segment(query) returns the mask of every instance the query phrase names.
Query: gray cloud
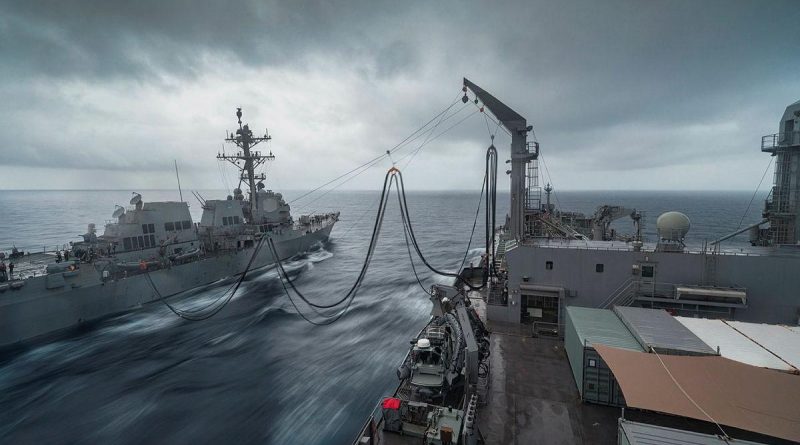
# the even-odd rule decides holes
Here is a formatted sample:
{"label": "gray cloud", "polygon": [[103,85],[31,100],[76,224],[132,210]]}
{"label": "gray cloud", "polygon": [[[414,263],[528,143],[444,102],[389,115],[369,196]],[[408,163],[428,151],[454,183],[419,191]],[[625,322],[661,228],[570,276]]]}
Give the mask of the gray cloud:
{"label": "gray cloud", "polygon": [[[174,156],[200,171],[207,171],[234,106],[246,105],[250,117],[266,119],[291,150],[285,153],[286,169],[303,168],[311,178],[327,178],[332,164],[343,169],[390,147],[453,99],[464,74],[529,117],[551,162],[569,167],[570,188],[586,188],[579,171],[603,172],[640,171],[643,179],[653,167],[759,162],[758,136],[774,131],[783,106],[798,99],[800,62],[796,32],[800,14],[794,2],[718,1],[657,1],[472,3],[448,2],[193,2],[53,1],[49,2],[3,2],[0,7],[0,99],[7,107],[0,119],[0,155],[4,165],[116,170],[124,173],[164,168]],[[424,151],[428,157],[465,169],[478,165],[487,139],[485,123],[477,115]],[[426,182],[422,177],[420,188],[444,186],[441,180]],[[444,187],[467,187],[466,180],[452,179]],[[317,184],[307,179],[288,184],[300,188]],[[748,188],[747,177],[725,186]],[[371,186],[366,182],[353,182],[356,187]]]}
{"label": "gray cloud", "polygon": [[[322,53],[337,57],[351,56],[374,41],[372,30],[379,30],[381,12],[391,13],[392,2],[370,2],[362,6],[353,6],[346,2],[315,2],[241,1],[237,2],[153,1],[130,2],[97,0],[76,2],[55,0],[38,2],[6,2],[1,8],[5,18],[0,30],[3,57],[14,62],[5,67],[22,75],[33,69],[36,73],[54,76],[124,77],[157,75],[166,72],[182,76],[199,76],[204,55],[210,54],[231,55],[244,64],[255,66],[296,64],[298,59],[310,53]],[[395,42],[378,52],[378,58],[392,58],[392,52],[402,52],[404,58],[410,58],[410,48]]]}

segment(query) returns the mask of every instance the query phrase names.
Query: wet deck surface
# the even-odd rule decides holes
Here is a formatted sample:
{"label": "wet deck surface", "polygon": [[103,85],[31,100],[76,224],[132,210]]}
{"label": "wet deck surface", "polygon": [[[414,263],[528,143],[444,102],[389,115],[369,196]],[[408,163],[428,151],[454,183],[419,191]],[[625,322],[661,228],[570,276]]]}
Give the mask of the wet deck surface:
{"label": "wet deck surface", "polygon": [[478,410],[478,424],[487,444],[616,444],[617,430],[617,421],[621,409],[581,403],[563,347],[563,341],[558,339],[529,337],[530,330],[519,329],[519,325],[501,325],[490,323],[491,337],[491,363],[490,386],[487,397],[487,404]]}
{"label": "wet deck surface", "polygon": [[7,266],[12,263],[14,264],[14,272],[10,279],[23,279],[35,276],[44,275],[47,265],[56,262],[56,256],[54,252],[49,252],[45,253],[40,252],[36,253],[30,253],[19,258],[11,259],[7,257],[4,261]]}

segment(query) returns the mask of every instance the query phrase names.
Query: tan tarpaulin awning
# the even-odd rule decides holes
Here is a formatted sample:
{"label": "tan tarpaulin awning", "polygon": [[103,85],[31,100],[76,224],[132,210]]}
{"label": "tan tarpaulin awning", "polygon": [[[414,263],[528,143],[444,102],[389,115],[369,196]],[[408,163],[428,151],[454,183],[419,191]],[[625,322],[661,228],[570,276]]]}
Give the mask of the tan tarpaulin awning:
{"label": "tan tarpaulin awning", "polygon": [[[681,356],[659,355],[614,348],[601,345],[594,345],[596,350],[611,369],[624,395],[627,406],[708,421],[710,416],[719,424],[794,441],[800,442],[800,376],[747,365],[718,356]],[[701,407],[702,411],[696,407],[692,400]],[[687,393],[691,400],[680,389]]]}

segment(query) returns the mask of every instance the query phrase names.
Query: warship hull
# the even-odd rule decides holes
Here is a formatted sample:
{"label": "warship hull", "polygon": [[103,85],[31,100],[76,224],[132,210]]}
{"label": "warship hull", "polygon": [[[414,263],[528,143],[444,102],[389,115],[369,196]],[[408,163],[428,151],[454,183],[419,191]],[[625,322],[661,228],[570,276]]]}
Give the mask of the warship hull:
{"label": "warship hull", "polygon": [[[6,347],[47,335],[52,335],[101,318],[134,310],[152,302],[159,302],[159,293],[164,297],[170,297],[211,284],[223,279],[239,276],[247,269],[247,265],[254,253],[254,247],[224,251],[190,262],[148,272],[155,287],[151,285],[145,273],[133,274],[119,278],[103,276],[103,271],[91,264],[86,264],[72,272],[61,274],[50,274],[26,279],[21,287],[6,286],[0,295],[0,347]],[[334,224],[330,224],[318,230],[298,236],[287,235],[274,237],[277,253],[281,260],[289,258],[327,240]],[[259,250],[250,269],[257,269],[275,265],[275,260],[270,249],[266,245]]]}

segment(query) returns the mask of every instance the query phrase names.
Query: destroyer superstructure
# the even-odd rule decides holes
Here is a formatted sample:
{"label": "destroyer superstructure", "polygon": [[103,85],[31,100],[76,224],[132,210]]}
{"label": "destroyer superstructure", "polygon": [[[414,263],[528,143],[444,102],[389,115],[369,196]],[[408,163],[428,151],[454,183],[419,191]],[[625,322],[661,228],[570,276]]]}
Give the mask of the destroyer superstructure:
{"label": "destroyer superstructure", "polygon": [[[13,275],[0,268],[0,347],[67,328],[98,318],[130,310],[145,304],[221,280],[243,276],[247,271],[271,265],[278,259],[288,258],[326,241],[338,217],[338,213],[300,216],[297,221],[290,215],[290,207],[281,194],[265,189],[265,174],[255,172],[262,163],[275,157],[251,149],[257,144],[271,139],[267,134],[257,138],[247,124],[243,125],[241,109],[237,109],[238,129],[225,139],[240,149],[234,154],[219,154],[219,159],[228,160],[240,170],[240,184],[227,199],[205,200],[198,195],[203,211],[199,222],[192,221],[187,202],[147,202],[139,193],[134,193],[129,208],[118,206],[102,234],[98,234],[94,224],[89,224],[82,241],[71,243],[69,251],[16,255],[12,260],[16,267]],[[261,249],[261,241],[272,239],[275,249]],[[240,187],[247,185],[247,197]]]}

